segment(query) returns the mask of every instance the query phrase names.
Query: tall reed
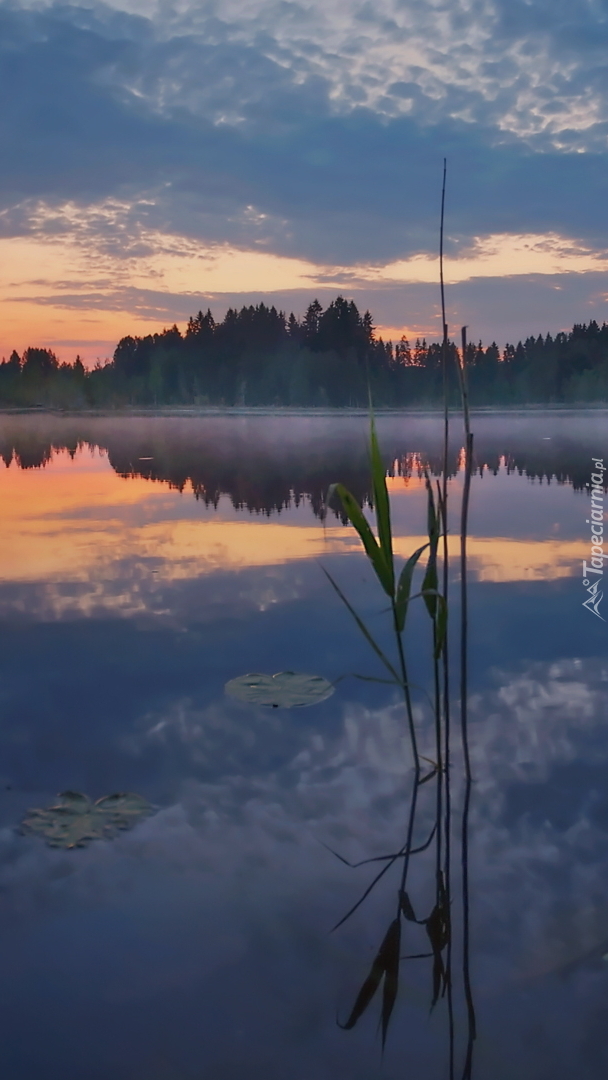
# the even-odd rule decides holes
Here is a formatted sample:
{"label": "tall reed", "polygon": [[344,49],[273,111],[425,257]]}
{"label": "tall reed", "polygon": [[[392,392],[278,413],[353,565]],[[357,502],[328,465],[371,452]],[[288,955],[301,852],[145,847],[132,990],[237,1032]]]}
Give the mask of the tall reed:
{"label": "tall reed", "polygon": [[[385,862],[360,897],[333,929],[337,929],[354,913],[393,866],[402,862],[394,912],[367,976],[342,1027],[352,1030],[382,985],[381,1028],[383,1050],[398,993],[402,960],[413,958],[400,956],[402,919],[425,927],[430,952],[416,955],[431,958],[431,1010],[445,996],[447,1007],[450,1080],[455,1078],[456,1040],[452,959],[453,933],[452,900],[452,750],[450,672],[448,651],[449,581],[448,519],[449,364],[451,351],[446,320],[443,265],[444,220],[447,167],[444,159],[440,231],[440,276],[443,335],[443,382],[444,394],[442,471],[435,490],[431,476],[425,471],[427,506],[427,541],[407,558],[399,573],[396,566],[389,495],[370,401],[370,456],[372,496],[376,529],[374,534],[361,506],[345,486],[337,482],[329,489],[328,503],[335,495],[357,533],[381,587],[387,597],[395,652],[390,658],[327,570],[323,571],[390,677],[378,681],[394,684],[402,696],[412,755],[413,777],[404,843],[398,851],[363,862]],[[468,827],[472,778],[468,742],[467,709],[467,606],[466,545],[472,464],[473,437],[471,433],[466,372],[466,328],[462,329],[462,357],[455,352],[465,431],[464,478],[460,522],[460,729],[464,767],[464,798],[461,822],[461,914],[462,985],[466,1006],[467,1032],[461,1080],[471,1080],[476,1026],[469,960],[470,921]],[[421,755],[413,712],[412,691],[403,638],[411,602],[421,598],[431,621],[432,645],[432,703],[435,749],[433,762]],[[435,893],[430,914],[418,919],[408,889],[411,858],[433,848]],[[413,846],[421,786],[429,782],[435,783],[435,820],[429,836],[423,843]],[[429,551],[420,590],[413,592],[413,579],[420,559]],[[428,761],[431,767],[423,773],[422,761]]]}

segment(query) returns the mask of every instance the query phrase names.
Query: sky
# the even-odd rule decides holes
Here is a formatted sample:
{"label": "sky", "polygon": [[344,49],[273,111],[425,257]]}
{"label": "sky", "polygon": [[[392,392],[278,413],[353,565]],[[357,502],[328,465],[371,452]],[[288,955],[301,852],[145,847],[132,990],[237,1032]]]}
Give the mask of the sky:
{"label": "sky", "polygon": [[608,84],[605,59],[608,42],[608,2],[604,0],[252,0],[121,0],[73,4],[0,1],[0,356],[33,345],[49,346],[70,362],[78,352],[89,363],[111,356],[121,336],[159,331],[208,307],[221,319],[228,307],[264,301],[301,316],[314,296],[324,305],[341,293],[371,312],[384,338],[440,337],[438,241],[443,159],[447,159],[445,262],[447,320],[455,335],[467,323],[471,339],[501,344],[608,316]]}

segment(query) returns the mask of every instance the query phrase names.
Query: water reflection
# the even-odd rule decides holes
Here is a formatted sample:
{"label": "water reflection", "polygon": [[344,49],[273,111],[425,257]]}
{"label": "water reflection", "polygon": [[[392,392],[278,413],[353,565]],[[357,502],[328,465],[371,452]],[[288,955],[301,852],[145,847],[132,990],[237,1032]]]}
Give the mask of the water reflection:
{"label": "water reflection", "polygon": [[[339,723],[305,728],[282,764],[271,762],[270,744],[295,738],[289,718],[237,709],[223,743],[227,751],[238,728],[244,743],[252,732],[247,767],[236,767],[219,745],[221,714],[184,701],[145,717],[125,752],[136,758],[152,746],[178,744],[195,760],[198,753],[219,765],[214,780],[183,779],[177,796],[154,817],[113,844],[91,846],[77,860],[2,832],[4,974],[12,993],[2,997],[5,1019],[16,1025],[9,1048],[23,1030],[24,1004],[36,1011],[47,989],[40,970],[55,980],[54,991],[35,1023],[44,1045],[29,1050],[31,1076],[52,1048],[51,1077],[70,1070],[84,1049],[76,1036],[66,1040],[64,1012],[77,1020],[100,1069],[131,1077],[162,1055],[178,1076],[295,1075],[367,1077],[381,1075],[373,1026],[363,1027],[353,1042],[334,1029],[335,1009],[348,1006],[352,986],[368,965],[360,945],[374,948],[386,916],[386,898],[379,895],[341,935],[326,935],[332,915],[348,902],[361,871],[346,872],[319,844],[320,839],[347,852],[352,861],[383,852],[388,837],[400,841],[406,771],[400,710],[396,703],[376,710],[344,702]],[[555,769],[576,754],[589,762],[596,753],[607,702],[605,665],[537,665],[495,675],[492,687],[478,697],[472,722],[476,784],[472,818],[477,995],[482,1035],[479,1064],[480,1076],[571,1077],[573,1063],[587,1062],[584,1075],[600,1080],[606,1063],[605,1042],[599,1024],[608,978],[593,949],[605,938],[607,835],[580,805],[568,833],[545,822],[510,818],[504,802],[504,786],[550,782]],[[443,1042],[437,1025],[428,1021],[428,976],[411,964],[381,1074],[397,1078],[405,1061],[414,1075],[439,1076]],[[117,1061],[105,1033],[121,1030],[127,1061]],[[418,880],[416,887],[432,896],[433,881]]]}
{"label": "water reflection", "polygon": [[[53,608],[57,618],[71,611],[121,610],[127,615],[157,613],[167,603],[169,583],[247,566],[269,567],[358,550],[355,535],[332,515],[320,525],[327,488],[336,475],[343,476],[353,491],[365,500],[368,468],[363,419],[339,418],[335,429],[326,418],[279,420],[272,418],[90,418],[9,416],[2,420],[3,455],[10,467],[1,467],[3,529],[0,538],[0,578],[17,582],[41,582],[39,604]],[[488,418],[482,416],[479,461],[494,461],[500,450],[486,452],[491,439],[500,448],[503,464],[495,476],[485,470],[475,478],[469,552],[471,573],[480,580],[502,582],[567,579],[582,557],[580,540],[583,509],[573,498],[570,483],[545,485],[539,500],[533,459],[536,452],[546,454],[545,472],[583,484],[588,455],[602,443],[593,419],[559,416],[558,431],[548,443],[541,431],[555,429],[555,419],[493,420],[497,430],[491,435]],[[424,486],[418,475],[438,436],[436,418],[382,419],[380,434],[396,476],[390,481],[398,553],[405,557],[424,541]],[[528,468],[526,477],[509,471],[513,460]],[[460,477],[452,481],[456,500]],[[197,501],[179,495],[195,492]],[[242,514],[245,507],[261,514]]]}
{"label": "water reflection", "polygon": [[[346,1015],[390,918],[394,897],[379,891],[337,935],[328,931],[368,880],[366,867],[349,871],[329,854],[324,843],[356,863],[402,843],[404,798],[411,783],[402,712],[390,688],[344,680],[332,700],[299,715],[250,709],[223,697],[223,683],[246,670],[310,669],[333,679],[348,671],[374,672],[367,651],[323,581],[316,560],[319,555],[368,619],[381,621],[381,603],[349,533],[337,519],[315,521],[327,483],[339,477],[366,491],[365,420],[348,421],[345,442],[305,419],[270,429],[268,420],[236,424],[236,435],[198,420],[22,417],[3,420],[3,443],[20,457],[0,473],[3,521],[0,557],[0,826],[0,1018],[6,1074],[24,1080],[82,1075],[97,1080],[203,1080],[350,1078],[444,1075],[446,1042],[442,1016],[429,1017],[429,961],[410,963],[382,1064],[373,1021],[346,1038],[334,1024]],[[502,468],[474,482],[471,557],[471,744],[475,785],[471,819],[474,973],[480,1032],[478,1078],[537,1080],[601,1079],[608,1064],[605,1030],[608,850],[605,627],[582,610],[578,593],[584,516],[587,452],[597,454],[602,436],[595,419],[560,417],[497,430],[493,452],[526,464],[522,478]],[[95,796],[120,789],[141,791],[160,810],[130,834],[76,853],[55,852],[13,832],[24,811],[69,787]],[[424,494],[416,464],[432,451],[436,420],[427,419],[409,437],[393,419],[380,433],[388,459],[411,460],[412,477],[391,486],[400,551],[406,555],[424,538]],[[413,618],[409,656],[421,683],[428,677],[423,621]],[[433,868],[417,867],[412,884],[421,903],[434,897]],[[415,703],[422,752],[432,756],[433,736],[422,698]],[[192,499],[186,476],[221,494],[217,503]],[[564,483],[539,486],[532,478],[559,471]],[[420,819],[421,834],[433,824],[431,799]],[[278,511],[267,520],[242,510]],[[46,468],[34,468],[41,446]]]}
{"label": "water reflection", "polygon": [[[0,438],[0,455],[8,466],[14,458],[21,469],[40,468],[49,462],[54,450],[64,449],[73,456],[83,444],[103,448],[118,475],[162,481],[181,492],[188,486],[205,505],[216,506],[221,496],[226,494],[234,507],[264,514],[279,512],[306,499],[317,516],[324,516],[326,491],[337,474],[361,502],[369,497],[365,418],[343,416],[287,418],[272,416],[141,417],[69,417],[43,416],[4,416]],[[505,470],[540,480],[568,482],[578,491],[589,482],[589,460],[602,442],[606,419],[604,412],[546,414],[475,415],[475,465],[477,472]],[[437,416],[379,417],[379,429],[386,465],[402,477],[420,476],[425,464],[437,475],[442,467],[439,446],[441,419]],[[462,441],[459,432],[454,429],[449,454],[449,474],[454,477],[460,464]]]}

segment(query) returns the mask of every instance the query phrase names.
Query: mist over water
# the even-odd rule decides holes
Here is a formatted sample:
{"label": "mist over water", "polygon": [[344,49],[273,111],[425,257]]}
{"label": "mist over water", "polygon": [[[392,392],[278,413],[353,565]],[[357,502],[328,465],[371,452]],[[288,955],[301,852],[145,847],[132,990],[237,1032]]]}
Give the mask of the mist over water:
{"label": "mist over water", "polygon": [[[390,687],[343,678],[332,698],[306,711],[252,708],[223,695],[224,682],[247,671],[308,670],[332,680],[353,673],[379,675],[372,655],[319,569],[326,565],[382,638],[383,602],[351,530],[324,501],[330,483],[341,479],[362,501],[369,498],[365,416],[112,417],[11,415],[0,424],[2,532],[0,538],[0,1020],[5,1075],[18,1079],[241,1080],[443,1077],[446,1033],[440,1008],[429,1018],[430,976],[424,960],[409,964],[382,1062],[372,1010],[351,1033],[338,1030],[379,943],[398,883],[390,879],[340,931],[328,933],[369,881],[369,867],[351,871],[328,852],[324,843],[353,861],[391,851],[402,842],[412,774],[403,711]],[[481,1080],[603,1078],[608,1062],[606,995],[608,980],[608,748],[605,731],[608,685],[605,624],[582,608],[591,458],[604,454],[605,413],[474,415],[476,471],[472,487],[470,555],[470,738],[474,780],[471,820],[472,964],[479,1028],[475,1075]],[[66,788],[98,797],[122,790],[140,792],[157,807],[155,814],[117,839],[61,852],[15,830],[29,806],[46,806]],[[389,480],[397,550],[405,557],[425,538],[424,468],[440,469],[441,417],[378,417],[378,429]],[[430,685],[428,618],[413,606],[406,647],[418,683]],[[461,433],[455,419],[450,443],[452,532],[458,534]],[[414,702],[424,754],[432,749],[431,717],[423,693]],[[433,889],[421,866],[411,885],[422,906]],[[433,820],[431,799],[422,809],[421,832]],[[454,620],[457,615],[457,559],[453,561]],[[420,950],[414,926],[406,950]]]}
{"label": "mist over water", "polygon": [[[45,466],[55,451],[64,449],[73,454],[84,445],[104,449],[115,472],[122,476],[138,476],[164,481],[181,490],[189,483],[195,495],[209,504],[228,494],[236,507],[269,513],[306,498],[319,514],[329,485],[338,474],[356,493],[368,492],[367,417],[336,413],[316,415],[265,414],[184,416],[113,416],[4,415],[0,431],[0,456],[8,466],[13,458],[21,469]],[[537,479],[570,481],[578,491],[588,483],[590,457],[601,450],[607,417],[605,411],[542,411],[475,414],[475,470],[497,472],[500,467]],[[438,414],[379,415],[378,424],[387,470],[407,477],[427,466],[436,474],[441,468],[442,416]],[[463,442],[461,424],[455,419],[451,428],[449,462],[451,476],[458,471]]]}

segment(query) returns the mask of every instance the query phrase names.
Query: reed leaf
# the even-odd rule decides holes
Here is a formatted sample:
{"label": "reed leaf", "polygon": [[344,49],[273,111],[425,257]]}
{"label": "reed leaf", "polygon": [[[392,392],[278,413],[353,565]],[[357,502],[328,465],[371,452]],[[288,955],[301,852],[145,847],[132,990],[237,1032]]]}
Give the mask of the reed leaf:
{"label": "reed leaf", "polygon": [[367,520],[358,502],[345,486],[340,483],[332,484],[328,492],[327,501],[329,502],[335,493],[339,497],[345,513],[358,534],[368,557],[385,592],[392,600],[394,593],[394,576],[392,570],[392,565],[387,562],[384,550],[377,541]]}
{"label": "reed leaf", "polygon": [[391,925],[383,944],[384,949],[385,967],[381,1021],[382,1035],[382,1049],[384,1050],[389,1023],[398,993],[401,933],[401,922],[398,916]]}
{"label": "reed leaf", "polygon": [[435,549],[431,544],[431,551],[421,589],[425,604],[432,619],[435,619],[437,607],[438,580],[437,569],[436,546]]}
{"label": "reed leaf", "polygon": [[406,891],[402,890],[399,895],[399,903],[401,912],[408,921],[418,922],[412,904]]}
{"label": "reed leaf", "polygon": [[390,673],[394,681],[399,685],[403,684],[395,669],[378,645],[360,617],[356,612],[338,585],[327,570],[321,566],[321,569],[328,579],[330,583],[349,611],[366,639],[378,657]]}
{"label": "reed leaf", "polygon": [[379,448],[374,419],[372,414],[370,426],[370,447],[373,491],[378,537],[381,550],[383,554],[387,573],[387,581],[390,588],[384,590],[392,597],[394,596],[395,584],[391,521],[389,496],[386,481],[386,476]]}
{"label": "reed leaf", "polygon": [[434,778],[437,774],[438,769],[434,769],[428,773],[418,782],[418,786],[421,786],[429,781]]}
{"label": "reed leaf", "polygon": [[341,919],[332,927],[332,932],[336,930],[345,923],[364,902],[380,880],[398,859],[402,857],[408,849],[404,848],[403,850],[397,853],[386,862],[386,864],[367,887],[359,899]]}
{"label": "reed leaf", "polygon": [[442,995],[442,990],[445,985],[445,968],[442,957],[440,953],[433,952],[433,993],[431,1007],[431,1012]]}
{"label": "reed leaf", "polygon": [[[318,841],[324,847],[344,864],[351,868],[355,868],[375,862],[386,861],[390,861],[391,865],[399,858],[404,858],[407,852],[407,845],[398,852],[372,857],[353,863],[346,859],[322,841]],[[416,847],[410,849],[410,854],[416,854],[426,850],[430,845],[436,832],[436,823],[432,829],[430,835],[424,843]]]}
{"label": "reed leaf", "polygon": [[397,995],[398,987],[401,930],[399,917],[391,923],[373,962],[370,972],[361,987],[347,1021],[339,1026],[344,1030],[351,1030],[369,1006],[381,984],[383,978],[385,978],[381,1019],[382,1029],[382,1044],[384,1048],[388,1026]]}
{"label": "reed leaf", "polygon": [[379,987],[385,972],[385,963],[384,948],[385,938],[374,960],[369,974],[362,985],[346,1023],[338,1025],[344,1030],[351,1030],[363,1014],[373,999]]}
{"label": "reed leaf", "polygon": [[372,967],[370,974],[365,981],[360,990],[350,1015],[346,1023],[342,1024],[338,1021],[338,1026],[345,1030],[352,1030],[371,1002],[380,985],[384,973],[384,969],[380,961],[376,959]]}
{"label": "reed leaf", "polygon": [[420,557],[429,544],[427,543],[415,551],[408,559],[400,575],[396,593],[395,606],[395,610],[396,622],[399,632],[403,632],[410,595],[413,576],[416,565]]}
{"label": "reed leaf", "polygon": [[442,895],[428,918],[424,920],[427,934],[433,953],[432,993],[431,1012],[439,998],[445,992],[447,985],[445,967],[442,954],[444,949],[448,942],[448,924],[445,907],[447,901]]}

